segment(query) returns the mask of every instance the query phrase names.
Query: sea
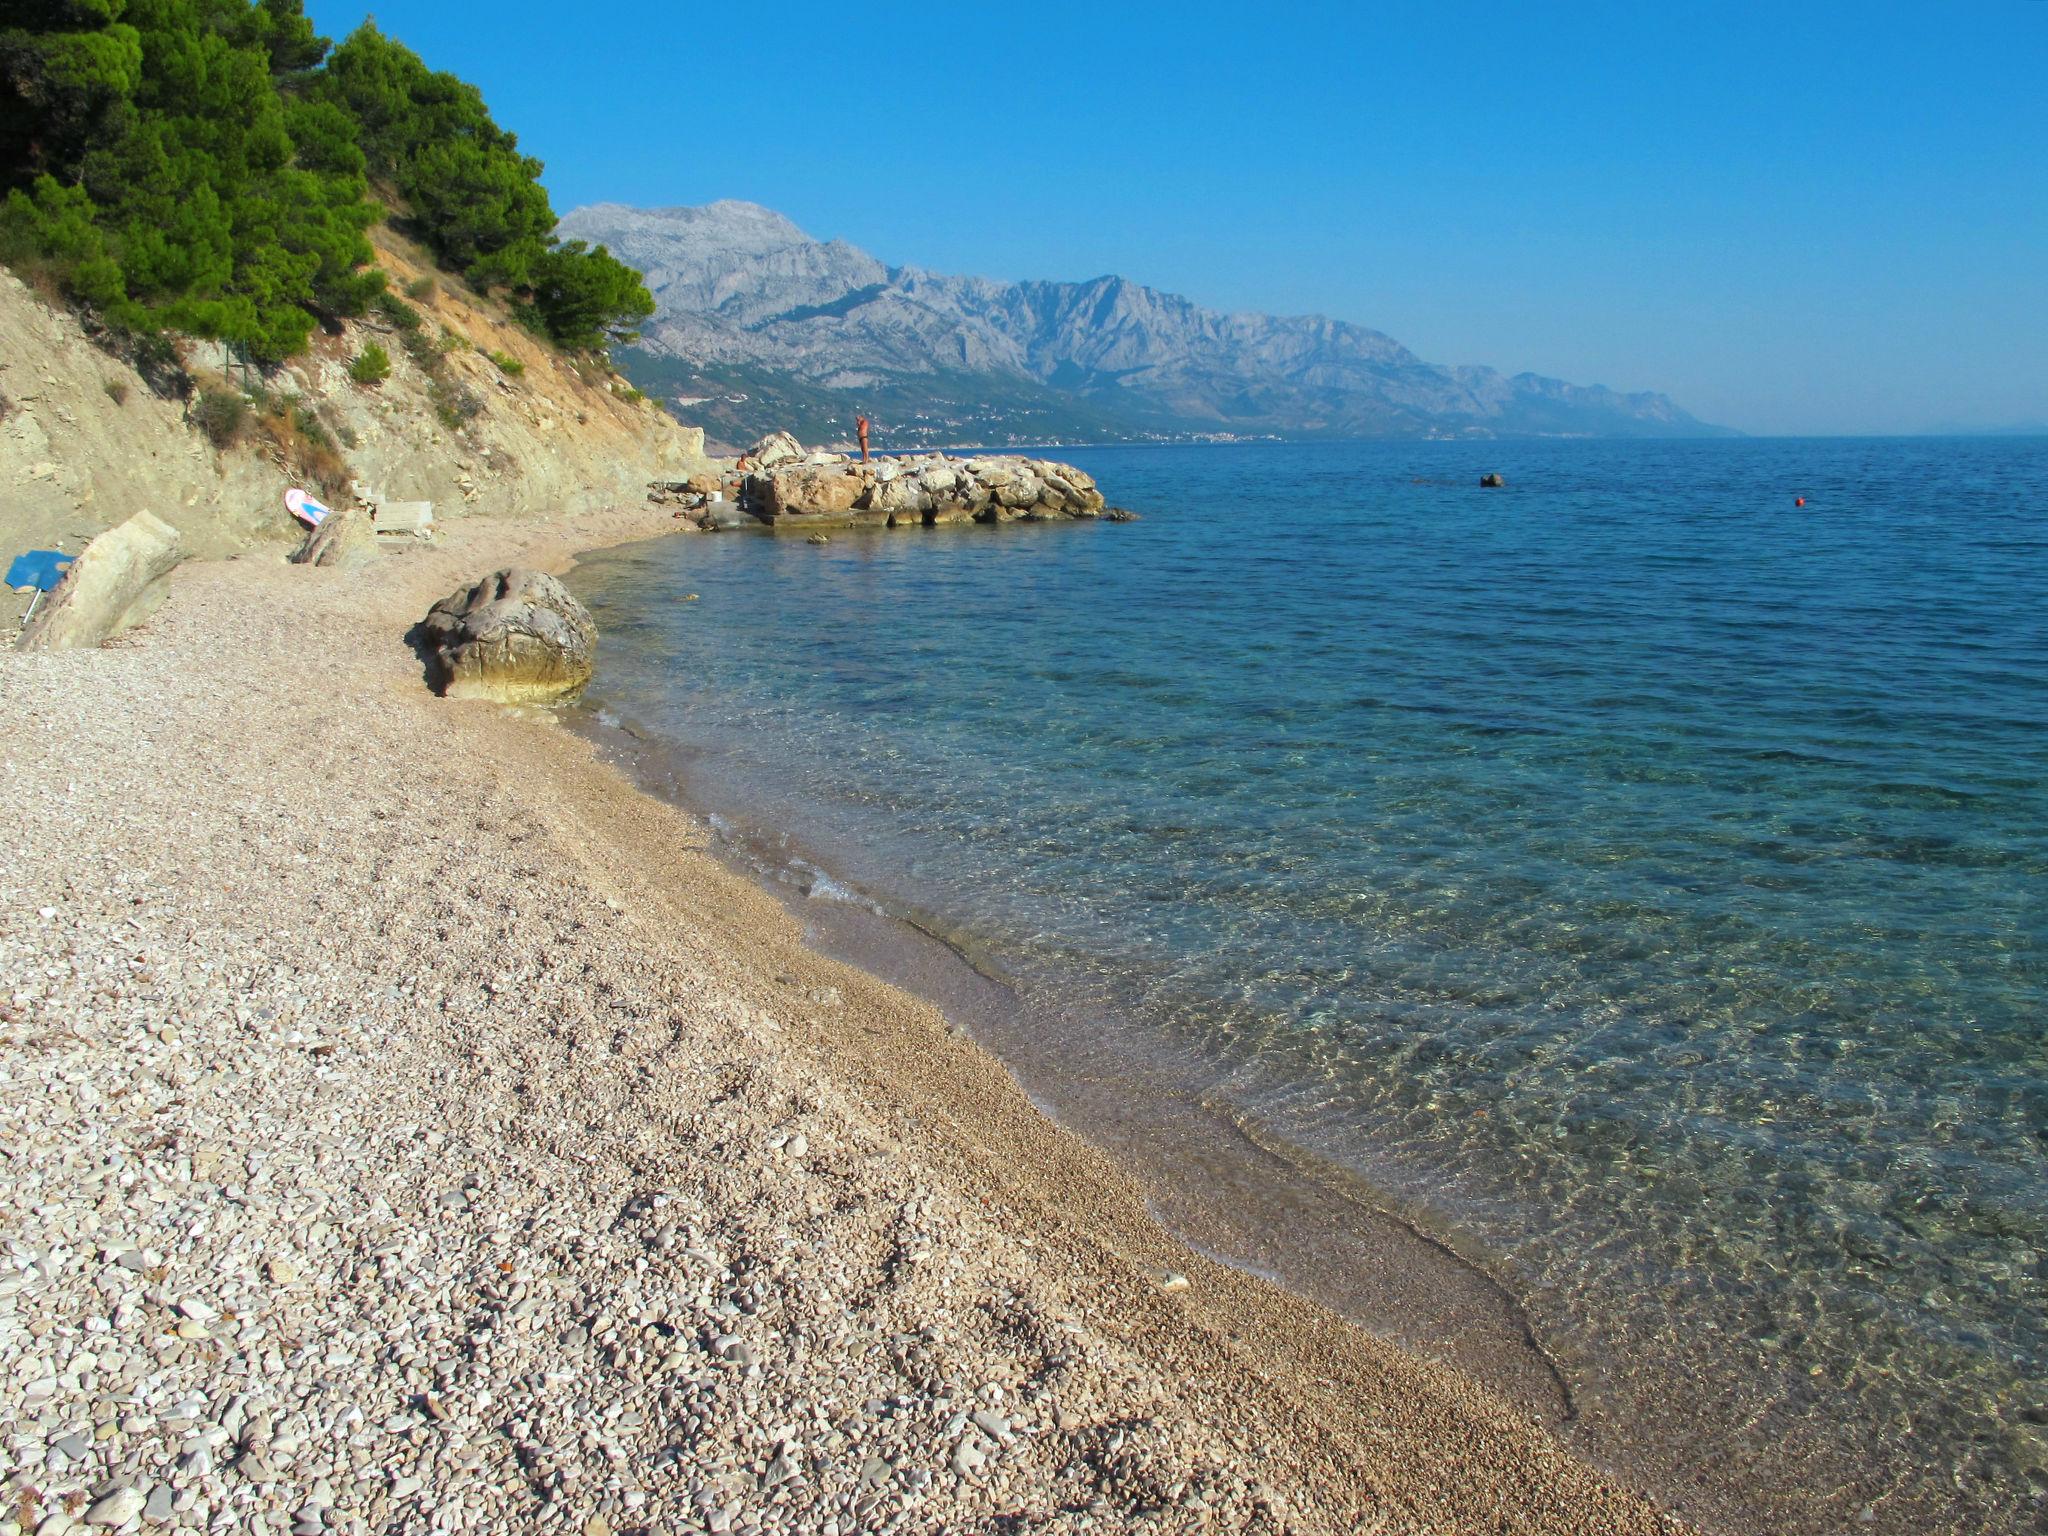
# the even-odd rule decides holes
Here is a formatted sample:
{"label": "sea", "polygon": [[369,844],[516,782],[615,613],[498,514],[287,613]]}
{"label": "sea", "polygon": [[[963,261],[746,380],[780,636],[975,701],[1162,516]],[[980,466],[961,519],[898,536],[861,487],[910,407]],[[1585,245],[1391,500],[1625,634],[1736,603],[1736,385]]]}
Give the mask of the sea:
{"label": "sea", "polygon": [[1712,1530],[1994,1533],[2048,1528],[2048,439],[1392,442],[1059,448],[1140,521],[836,532],[822,545],[768,532],[670,538],[591,555],[570,576],[603,635],[582,722],[647,780],[711,818],[727,854],[779,890],[826,944],[936,995],[1049,1112],[1126,1160],[1164,1222],[1211,1255],[1265,1274],[1414,1349],[1476,1373],[1574,1447]]}

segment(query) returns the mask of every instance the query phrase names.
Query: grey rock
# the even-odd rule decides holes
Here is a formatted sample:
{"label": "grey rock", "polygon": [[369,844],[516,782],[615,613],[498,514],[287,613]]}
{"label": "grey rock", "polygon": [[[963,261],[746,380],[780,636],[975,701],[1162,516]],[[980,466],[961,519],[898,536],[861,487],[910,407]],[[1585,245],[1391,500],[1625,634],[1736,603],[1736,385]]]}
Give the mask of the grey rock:
{"label": "grey rock", "polygon": [[142,1514],[147,1504],[147,1495],[139,1489],[132,1487],[120,1487],[107,1492],[89,1507],[85,1516],[87,1526],[104,1527],[117,1527]]}
{"label": "grey rock", "polygon": [[552,701],[581,687],[591,676],[598,631],[585,608],[552,575],[509,567],[435,603],[419,628],[419,641],[428,654],[435,688],[445,696],[516,702]]}

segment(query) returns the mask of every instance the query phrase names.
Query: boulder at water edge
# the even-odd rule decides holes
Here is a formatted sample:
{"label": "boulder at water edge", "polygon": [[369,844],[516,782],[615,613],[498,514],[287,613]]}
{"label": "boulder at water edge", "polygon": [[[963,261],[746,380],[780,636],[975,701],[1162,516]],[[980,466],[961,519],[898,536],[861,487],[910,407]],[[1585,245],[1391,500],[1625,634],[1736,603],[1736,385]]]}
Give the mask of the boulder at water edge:
{"label": "boulder at water edge", "polygon": [[428,655],[433,684],[444,696],[520,703],[553,701],[586,684],[593,670],[597,630],[588,612],[552,575],[509,567],[437,602],[422,622],[417,636]]}

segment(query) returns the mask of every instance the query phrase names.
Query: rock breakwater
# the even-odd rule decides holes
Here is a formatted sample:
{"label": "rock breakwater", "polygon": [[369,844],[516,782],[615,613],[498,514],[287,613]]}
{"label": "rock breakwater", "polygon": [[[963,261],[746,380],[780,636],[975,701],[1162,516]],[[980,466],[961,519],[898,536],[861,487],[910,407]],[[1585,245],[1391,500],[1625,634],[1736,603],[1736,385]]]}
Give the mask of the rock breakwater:
{"label": "rock breakwater", "polygon": [[1095,518],[1102,514],[1106,502],[1092,478],[1075,467],[1049,460],[1005,456],[957,459],[941,454],[882,459],[866,465],[837,454],[812,454],[802,460],[752,471],[740,484],[740,507],[771,526],[787,522],[921,526],[965,522],[995,522]]}
{"label": "rock breakwater", "polygon": [[879,457],[867,463],[838,452],[806,450],[786,433],[764,439],[738,460],[734,472],[715,488],[700,478],[650,487],[653,500],[680,502],[706,530],[736,526],[748,519],[770,526],[932,526],[941,524],[1095,519],[1105,514],[1106,501],[1092,477],[1069,463],[1018,456],[955,457],[942,453]]}

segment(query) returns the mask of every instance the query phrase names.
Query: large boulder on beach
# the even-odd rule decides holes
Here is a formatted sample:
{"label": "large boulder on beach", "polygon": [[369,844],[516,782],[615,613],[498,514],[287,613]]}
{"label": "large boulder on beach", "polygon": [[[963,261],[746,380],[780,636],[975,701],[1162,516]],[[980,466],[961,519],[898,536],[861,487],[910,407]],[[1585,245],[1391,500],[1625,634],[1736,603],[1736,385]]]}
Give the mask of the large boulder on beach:
{"label": "large boulder on beach", "polygon": [[296,564],[345,569],[354,569],[375,560],[379,554],[368,514],[345,509],[330,514],[315,528],[309,531],[300,547],[290,558]]}
{"label": "large boulder on beach", "polygon": [[184,551],[178,531],[146,509],[94,538],[72,564],[18,638],[18,647],[29,652],[96,647],[116,631],[156,583],[182,560]]}
{"label": "large boulder on beach", "polygon": [[560,698],[585,685],[593,671],[597,632],[590,615],[555,577],[528,570],[507,567],[433,604],[416,635],[428,658],[433,686],[446,697],[491,699],[510,703],[545,702]]}

